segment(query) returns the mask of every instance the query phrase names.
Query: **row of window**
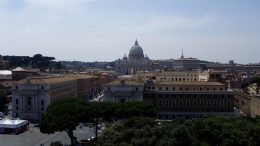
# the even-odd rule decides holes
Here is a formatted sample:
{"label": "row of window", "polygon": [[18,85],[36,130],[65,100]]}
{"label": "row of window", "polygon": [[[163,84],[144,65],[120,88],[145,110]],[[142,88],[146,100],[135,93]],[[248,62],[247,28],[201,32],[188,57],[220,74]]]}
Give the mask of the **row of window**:
{"label": "row of window", "polygon": [[[31,97],[27,97],[27,105],[31,105]],[[19,101],[17,98],[15,101],[16,105],[18,105]],[[41,105],[44,105],[44,100],[42,99],[41,101]]]}
{"label": "row of window", "polygon": [[160,98],[232,98],[232,95],[218,94],[157,94],[157,97]]}
{"label": "row of window", "polygon": [[66,87],[72,85],[72,86],[77,84],[75,83],[77,82],[71,81],[67,81],[69,82],[64,82],[60,84],[57,84],[51,85],[51,88],[57,88]]}
{"label": "row of window", "polygon": [[198,79],[196,78],[168,78],[168,79],[164,77],[165,78],[160,78],[161,81],[165,80],[169,80],[178,82],[185,81],[198,81]]}
{"label": "row of window", "polygon": [[64,96],[68,95],[72,93],[75,93],[76,91],[76,87],[70,88],[72,87],[67,87],[69,88],[65,88],[61,89],[51,92],[51,97],[57,96],[61,95],[59,96]]}
{"label": "row of window", "polygon": [[[195,91],[199,91],[197,90],[202,91],[206,91],[204,90],[209,91],[213,91],[211,90],[216,91],[219,90],[217,91],[221,91],[224,89],[222,88],[218,88],[214,87],[212,88],[206,87],[208,88],[203,87],[205,88],[201,87],[197,88],[196,87],[190,88],[192,87],[173,87],[171,88],[174,92],[176,90],[181,91],[185,90],[186,91],[192,90]],[[170,87],[159,87],[159,91],[166,90],[166,91],[170,90]]]}
{"label": "row of window", "polygon": [[184,107],[194,107],[209,106],[207,107],[211,106],[220,107],[218,106],[225,107],[231,107],[231,102],[229,99],[228,101],[222,100],[175,100],[171,99],[173,100],[158,100],[158,107],[162,107],[164,106],[169,107],[169,106],[173,107],[172,106],[182,107],[186,106]]}
{"label": "row of window", "polygon": [[185,74],[187,75],[179,74],[173,74],[169,75],[157,75],[160,76],[195,76],[196,78],[197,74]]}
{"label": "row of window", "polygon": [[[139,88],[137,87],[136,86],[135,91],[139,91]],[[110,91],[112,89],[109,87],[107,87],[107,90]]]}
{"label": "row of window", "polygon": [[[27,106],[26,104],[27,108],[27,111],[31,111],[32,99],[31,97],[27,97]],[[19,100],[17,99],[15,100],[16,106],[16,110],[18,110],[18,106]],[[44,101],[42,98],[41,102],[41,106],[44,106]],[[44,110],[44,107],[40,108],[43,110]]]}

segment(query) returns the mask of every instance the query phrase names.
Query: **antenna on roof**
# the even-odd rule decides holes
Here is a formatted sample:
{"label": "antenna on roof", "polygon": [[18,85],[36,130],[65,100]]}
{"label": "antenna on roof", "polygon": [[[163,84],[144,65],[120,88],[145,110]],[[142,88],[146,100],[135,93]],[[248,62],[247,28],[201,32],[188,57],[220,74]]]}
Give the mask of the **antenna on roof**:
{"label": "antenna on roof", "polygon": [[183,51],[183,47],[182,49],[182,53],[181,58],[184,58]]}

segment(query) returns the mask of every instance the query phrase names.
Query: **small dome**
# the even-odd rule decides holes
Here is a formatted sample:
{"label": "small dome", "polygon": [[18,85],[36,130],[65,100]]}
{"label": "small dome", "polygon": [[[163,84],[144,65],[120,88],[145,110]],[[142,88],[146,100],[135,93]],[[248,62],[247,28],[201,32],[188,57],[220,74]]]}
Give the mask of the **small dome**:
{"label": "small dome", "polygon": [[133,60],[131,59],[139,60],[144,58],[143,50],[139,45],[137,40],[136,39],[134,46],[132,46],[129,52],[129,59],[130,59]]}

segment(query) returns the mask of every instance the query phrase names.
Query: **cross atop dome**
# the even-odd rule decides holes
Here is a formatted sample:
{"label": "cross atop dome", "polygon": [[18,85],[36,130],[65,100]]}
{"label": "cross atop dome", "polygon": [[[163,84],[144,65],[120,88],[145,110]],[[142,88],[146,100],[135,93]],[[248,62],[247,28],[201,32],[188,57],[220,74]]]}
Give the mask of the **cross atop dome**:
{"label": "cross atop dome", "polygon": [[139,46],[137,39],[136,38],[135,45],[138,46]]}

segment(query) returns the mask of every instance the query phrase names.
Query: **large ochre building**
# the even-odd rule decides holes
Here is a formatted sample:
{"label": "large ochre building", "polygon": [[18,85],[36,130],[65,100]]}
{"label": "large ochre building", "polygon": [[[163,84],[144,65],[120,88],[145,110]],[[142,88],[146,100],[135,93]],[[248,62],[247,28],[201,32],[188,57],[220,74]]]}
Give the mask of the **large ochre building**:
{"label": "large ochre building", "polygon": [[130,49],[128,57],[126,55],[121,59],[116,60],[115,63],[115,71],[120,74],[125,75],[136,73],[138,71],[151,71],[153,67],[152,66],[152,61],[148,58],[147,54],[145,57],[144,55],[142,47],[140,46],[139,45],[138,41],[136,40],[134,45]]}
{"label": "large ochre building", "polygon": [[188,118],[195,117],[199,117],[207,115],[234,115],[233,106],[233,102],[234,98],[233,91],[227,90],[225,85],[221,83],[217,82],[195,81],[163,81],[147,80],[144,85],[144,93],[143,100],[152,104],[156,107],[157,111],[157,115],[159,119],[170,119],[179,117]]}

